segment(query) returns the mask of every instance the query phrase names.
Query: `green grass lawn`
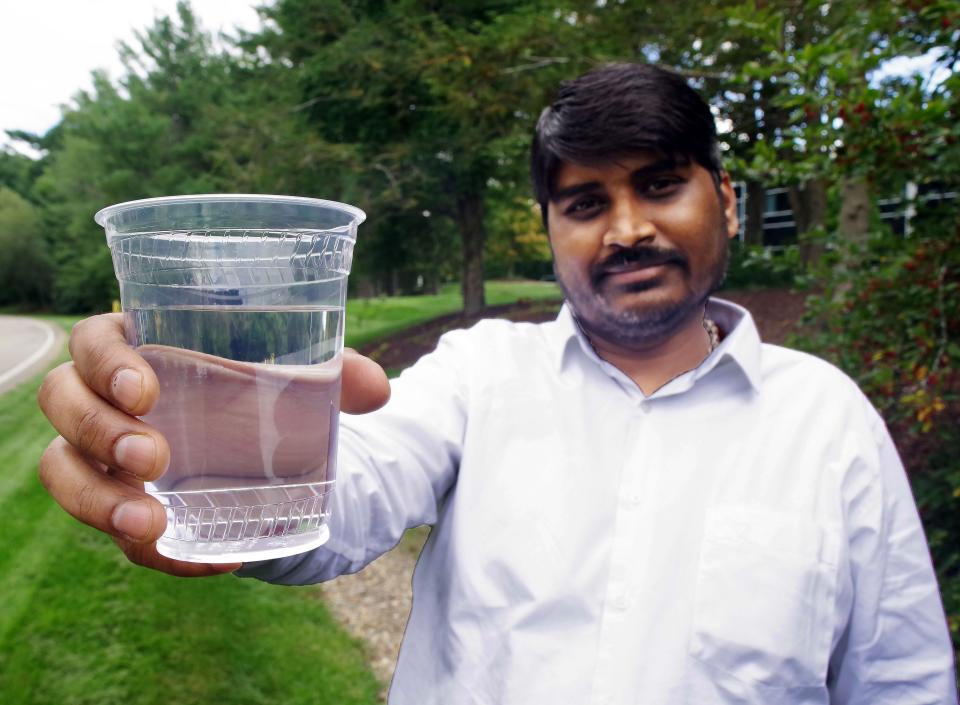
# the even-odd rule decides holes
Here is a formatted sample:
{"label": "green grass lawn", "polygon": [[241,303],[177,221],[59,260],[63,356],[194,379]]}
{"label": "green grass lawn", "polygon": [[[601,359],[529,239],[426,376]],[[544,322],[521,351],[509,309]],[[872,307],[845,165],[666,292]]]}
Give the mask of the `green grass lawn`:
{"label": "green grass lawn", "polygon": [[[353,347],[358,347],[384,336],[442,315],[455,312],[462,308],[462,299],[458,284],[443,285],[440,295],[387,297],[367,299],[348,299],[346,313],[346,345]],[[514,302],[521,299],[536,300],[560,300],[561,294],[555,283],[534,281],[488,281],[485,285],[486,305],[500,305]]]}
{"label": "green grass lawn", "polygon": [[[363,648],[331,619],[316,587],[288,588],[227,576],[193,580],[178,579],[131,566],[108,538],[68,517],[47,495],[35,475],[38,458],[54,433],[35,403],[39,377],[0,396],[0,558],[0,703],[7,705],[144,705],[170,701],[185,705],[305,704],[320,705],[376,703],[379,686],[366,664]],[[461,308],[457,286],[449,286],[440,295],[352,301],[348,304],[347,343],[356,346],[403,328]],[[492,282],[486,289],[491,306],[519,299],[558,299],[556,285],[536,282]],[[405,550],[417,552],[427,532],[420,529],[405,539]],[[69,329],[79,317],[46,315],[41,317]]]}
{"label": "green grass lawn", "polygon": [[188,704],[330,703],[345,704],[376,703],[379,685],[366,665],[362,646],[345,633],[328,614],[316,587],[286,588],[228,576],[194,580],[178,579],[131,566],[109,539],[73,520],[54,504],[39,483],[35,470],[40,453],[54,434],[35,403],[38,378],[0,397],[0,513],[3,529],[0,558],[0,701],[5,704],[108,705],[154,704],[167,701]]}

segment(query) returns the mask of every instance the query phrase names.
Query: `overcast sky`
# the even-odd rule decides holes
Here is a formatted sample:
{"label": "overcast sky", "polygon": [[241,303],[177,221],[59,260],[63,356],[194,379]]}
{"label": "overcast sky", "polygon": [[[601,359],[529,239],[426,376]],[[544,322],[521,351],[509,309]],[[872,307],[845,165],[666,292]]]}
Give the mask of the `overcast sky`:
{"label": "overcast sky", "polygon": [[[122,40],[134,41],[133,32],[148,27],[156,17],[175,15],[176,0],[0,0],[0,143],[9,143],[4,131],[18,129],[42,134],[59,122],[61,104],[67,103],[78,90],[91,87],[90,74],[94,69],[105,68],[115,80],[123,70],[118,58],[117,43]],[[237,26],[250,30],[259,27],[259,18],[254,8],[260,0],[192,0],[191,4],[203,27],[215,35],[221,30],[230,32]]]}

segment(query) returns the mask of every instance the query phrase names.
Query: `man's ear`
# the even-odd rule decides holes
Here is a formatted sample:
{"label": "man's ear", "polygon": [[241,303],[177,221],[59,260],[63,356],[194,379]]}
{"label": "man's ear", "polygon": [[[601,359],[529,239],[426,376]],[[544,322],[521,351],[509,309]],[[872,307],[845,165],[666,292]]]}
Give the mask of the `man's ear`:
{"label": "man's ear", "polygon": [[738,235],[740,227],[738,215],[737,202],[736,194],[732,186],[728,172],[720,172],[719,190],[727,228],[727,237],[732,239]]}

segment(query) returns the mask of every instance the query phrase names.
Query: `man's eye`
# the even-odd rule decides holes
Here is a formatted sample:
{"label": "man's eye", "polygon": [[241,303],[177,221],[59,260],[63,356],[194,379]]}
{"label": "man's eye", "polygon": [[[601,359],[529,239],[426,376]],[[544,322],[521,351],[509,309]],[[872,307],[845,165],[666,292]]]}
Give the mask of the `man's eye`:
{"label": "man's eye", "polygon": [[643,192],[648,195],[655,197],[660,197],[670,195],[675,192],[682,182],[681,179],[674,177],[660,177],[647,182],[643,187]]}
{"label": "man's eye", "polygon": [[603,204],[602,200],[596,197],[588,196],[577,200],[570,204],[565,211],[566,215],[582,216],[591,214],[600,208]]}

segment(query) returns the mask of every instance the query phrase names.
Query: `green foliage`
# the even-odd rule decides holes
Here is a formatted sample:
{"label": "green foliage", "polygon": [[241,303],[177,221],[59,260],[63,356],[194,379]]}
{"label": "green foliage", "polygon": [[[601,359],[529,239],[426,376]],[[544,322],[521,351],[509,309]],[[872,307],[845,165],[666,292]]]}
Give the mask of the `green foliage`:
{"label": "green foliage", "polygon": [[7,147],[1,147],[0,152],[0,186],[10,190],[16,193],[27,200],[31,200],[31,188],[39,170],[38,162]]}
{"label": "green foliage", "polygon": [[530,197],[513,197],[513,191],[492,189],[495,206],[488,217],[491,234],[486,243],[485,270],[487,277],[519,277],[538,279],[552,275],[552,252],[541,218],[539,206]]}
{"label": "green foliage", "polygon": [[[0,180],[39,203],[56,270],[52,304],[61,311],[107,310],[117,295],[101,231],[92,221],[93,212],[108,204],[150,196],[223,191],[317,196],[356,203],[370,214],[361,232],[351,290],[381,293],[436,291],[442,282],[458,278],[460,267],[472,278],[469,296],[476,297],[488,223],[507,222],[497,213],[526,191],[525,162],[530,124],[552,88],[573,63],[563,56],[546,59],[575,37],[576,28],[535,2],[444,6],[412,0],[392,4],[285,0],[263,9],[271,21],[261,33],[241,35],[230,51],[216,51],[184,2],[173,18],[162,18],[120,48],[126,72],[117,83],[95,73],[91,90],[77,94],[57,127],[42,138],[22,137],[48,154],[28,167],[13,153],[0,158]],[[497,232],[501,252],[509,252],[507,270],[539,248],[529,232]]]}
{"label": "green foliage", "polygon": [[[887,420],[903,434],[929,434],[937,424],[950,424],[950,415],[945,413],[947,404],[957,398],[958,381],[956,366],[960,359],[960,233],[955,215],[953,225],[940,237],[916,237],[905,245],[899,237],[878,231],[855,256],[862,266],[841,279],[833,278],[823,292],[809,298],[807,319],[812,331],[807,343],[853,375]],[[913,456],[911,463],[922,463],[923,457]]]}
{"label": "green foliage", "polygon": [[745,245],[736,240],[731,244],[730,259],[724,285],[726,289],[772,288],[791,288],[805,285],[804,267],[801,261],[799,247],[795,245],[779,248]]}
{"label": "green foliage", "polygon": [[77,94],[74,108],[66,112],[60,124],[43,140],[50,152],[44,170],[33,188],[43,205],[48,232],[56,234],[52,249],[57,267],[54,303],[58,311],[107,311],[118,294],[102,230],[92,220],[93,213],[111,203],[163,194],[217,192],[222,184],[210,153],[218,142],[218,118],[226,93],[226,59],[212,55],[209,38],[199,30],[187,5],[179,5],[179,23],[164,17],[139,37],[139,52],[124,45],[122,54],[129,71],[119,87],[100,74],[94,74],[92,91]]}
{"label": "green foliage", "polygon": [[349,145],[360,193],[359,204],[373,214],[364,234],[368,256],[358,266],[386,272],[403,272],[433,280],[453,262],[450,254],[459,251],[465,285],[465,305],[469,308],[482,304],[481,276],[491,180],[513,181],[525,162],[531,123],[559,79],[578,68],[567,49],[577,45],[577,28],[537,0],[518,3],[487,2],[440,4],[411,0],[384,4],[357,0],[333,4],[319,0],[282,0],[265,12],[278,28],[246,41],[248,50],[261,46],[276,61],[286,62],[303,95],[299,108],[308,113],[312,131],[323,141]]}
{"label": "green foliage", "polygon": [[27,305],[49,301],[52,271],[47,244],[44,240],[41,215],[38,209],[13,190],[0,186],[0,305]]}

